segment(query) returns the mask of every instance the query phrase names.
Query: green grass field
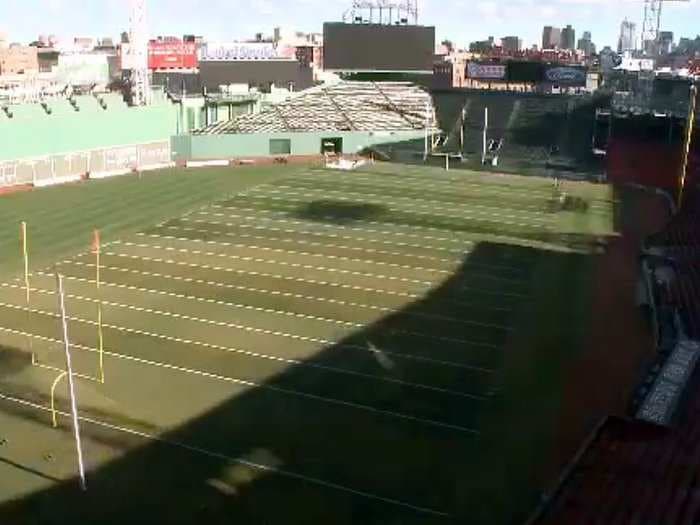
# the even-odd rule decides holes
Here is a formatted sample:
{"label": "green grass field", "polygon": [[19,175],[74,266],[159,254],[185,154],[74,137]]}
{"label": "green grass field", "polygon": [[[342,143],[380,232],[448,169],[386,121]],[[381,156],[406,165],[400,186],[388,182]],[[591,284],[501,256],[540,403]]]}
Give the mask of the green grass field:
{"label": "green grass field", "polygon": [[[41,190],[1,198],[0,211],[0,521],[6,523],[64,523],[78,518],[80,523],[382,523],[511,523],[522,519],[537,500],[561,402],[562,370],[585,350],[582,343],[589,309],[591,276],[599,239],[614,235],[612,192],[607,186],[568,182],[563,190],[587,208],[566,211],[549,180],[378,164],[351,173],[304,167],[278,167],[165,172]],[[81,497],[71,480],[75,462],[68,419],[62,416],[60,429],[50,429],[49,390],[63,362],[56,311],[54,263],[66,280],[75,369],[85,377],[98,374],[97,306],[103,304],[106,383],[77,380],[90,488],[89,498]],[[28,221],[31,247],[31,307],[25,305],[17,224]],[[89,251],[92,228],[103,230],[102,290],[95,288],[95,257]],[[67,410],[65,387],[58,387],[60,410]],[[30,365],[30,346],[44,367]]]}

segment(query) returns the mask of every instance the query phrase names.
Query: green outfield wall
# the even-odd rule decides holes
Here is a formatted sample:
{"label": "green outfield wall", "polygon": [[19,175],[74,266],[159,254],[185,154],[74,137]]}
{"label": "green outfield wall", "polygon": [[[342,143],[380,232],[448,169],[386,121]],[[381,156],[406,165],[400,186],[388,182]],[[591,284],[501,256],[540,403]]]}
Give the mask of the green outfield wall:
{"label": "green outfield wall", "polygon": [[179,161],[223,159],[253,157],[275,156],[279,154],[278,146],[288,140],[288,155],[319,155],[322,151],[322,143],[330,139],[342,139],[342,154],[354,154],[372,146],[423,140],[424,132],[420,130],[411,131],[377,132],[303,132],[209,135],[182,135],[172,137],[171,144],[174,160]]}
{"label": "green outfield wall", "polygon": [[151,106],[139,108],[129,108],[117,93],[101,96],[102,102],[93,96],[75,96],[75,108],[65,98],[46,102],[46,109],[39,103],[8,106],[6,110],[0,112],[0,161],[14,160],[48,156],[109,147],[166,141],[183,129],[183,117],[178,105],[163,99],[158,100]]}

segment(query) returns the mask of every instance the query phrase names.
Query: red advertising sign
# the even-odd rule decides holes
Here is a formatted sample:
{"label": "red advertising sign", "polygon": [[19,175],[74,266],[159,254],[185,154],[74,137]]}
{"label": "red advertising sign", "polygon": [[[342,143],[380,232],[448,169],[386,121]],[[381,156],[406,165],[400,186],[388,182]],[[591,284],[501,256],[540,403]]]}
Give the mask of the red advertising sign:
{"label": "red advertising sign", "polygon": [[148,53],[148,63],[149,69],[193,69],[198,67],[198,61],[195,43],[160,41],[149,42]]}

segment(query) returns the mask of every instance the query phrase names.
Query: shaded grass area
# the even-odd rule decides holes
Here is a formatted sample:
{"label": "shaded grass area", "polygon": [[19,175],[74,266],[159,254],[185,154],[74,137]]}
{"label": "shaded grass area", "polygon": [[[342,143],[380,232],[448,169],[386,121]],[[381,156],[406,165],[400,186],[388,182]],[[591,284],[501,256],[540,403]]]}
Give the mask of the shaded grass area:
{"label": "shaded grass area", "polygon": [[[564,212],[547,215],[558,249],[527,246],[542,224],[519,231],[476,220],[478,209],[445,197],[449,215],[463,215],[446,221],[437,213],[418,222],[409,206],[398,213],[373,197],[350,202],[312,197],[280,209],[271,198],[224,224],[194,222],[197,213],[155,225],[155,220],[140,225],[145,233],[109,247],[103,257],[105,332],[109,381],[101,390],[105,399],[89,399],[82,413],[112,424],[159,434],[171,444],[159,443],[85,423],[87,442],[126,444],[90,472],[90,500],[76,493],[73,483],[63,483],[0,507],[2,523],[128,522],[285,523],[510,523],[526,514],[542,484],[540,471],[556,438],[562,370],[580,355],[590,299],[587,285],[595,257],[590,253],[591,235],[604,232],[583,214],[573,219]],[[83,370],[95,369],[95,293],[92,257],[83,255],[60,265],[69,285],[70,330],[76,347],[76,364]],[[25,346],[23,331],[50,339],[56,338],[55,296],[36,290],[31,317],[24,313],[21,287],[0,287],[0,325],[17,330],[14,334],[0,332],[0,342],[17,351]],[[18,383],[21,369],[2,381],[1,391],[46,403],[42,385]],[[503,215],[517,209],[517,192],[548,192],[547,181],[519,183],[516,178],[500,188],[513,192],[513,200],[501,199]],[[358,173],[375,181],[362,183],[365,192],[379,194],[397,175]],[[0,400],[2,411],[42,424],[37,413]],[[437,188],[425,197],[437,202],[444,194],[438,172],[423,171],[427,184]],[[35,345],[44,360],[56,359],[51,343],[42,338]],[[34,274],[34,287],[51,292],[51,275]],[[254,201],[248,196],[225,201],[232,209]],[[454,182],[467,195],[473,182],[464,176]],[[309,187],[309,171],[299,175],[299,192]],[[504,231],[519,240],[520,244],[496,240]],[[500,182],[479,181],[477,185],[493,192]],[[571,253],[572,243],[561,235],[574,237],[580,252]],[[296,184],[289,170],[283,184]]]}

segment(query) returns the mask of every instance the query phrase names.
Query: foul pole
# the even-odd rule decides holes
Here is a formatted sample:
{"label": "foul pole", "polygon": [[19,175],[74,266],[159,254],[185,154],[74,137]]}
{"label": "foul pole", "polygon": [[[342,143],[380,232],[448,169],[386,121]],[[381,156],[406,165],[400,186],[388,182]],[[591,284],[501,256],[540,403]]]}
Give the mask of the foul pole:
{"label": "foul pole", "polygon": [[679,181],[679,186],[677,207],[678,211],[682,208],[686,181],[688,173],[690,149],[691,148],[695,122],[697,111],[697,103],[698,91],[697,86],[692,86],[690,91],[691,95],[690,107],[686,127],[686,131],[684,141],[683,157]]}
{"label": "foul pole", "polygon": [[484,164],[486,160],[487,148],[487,143],[488,121],[488,106],[484,110],[484,119],[483,136],[482,159],[482,164]]}

